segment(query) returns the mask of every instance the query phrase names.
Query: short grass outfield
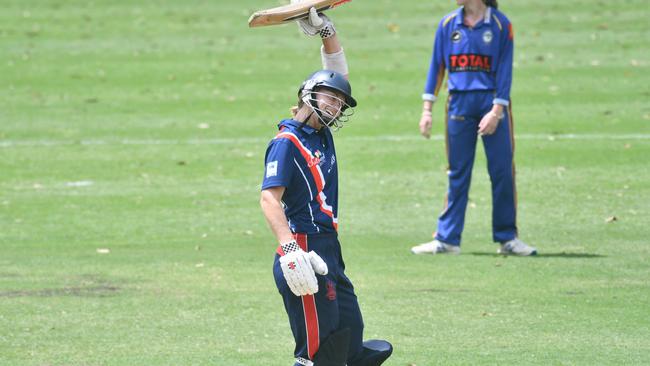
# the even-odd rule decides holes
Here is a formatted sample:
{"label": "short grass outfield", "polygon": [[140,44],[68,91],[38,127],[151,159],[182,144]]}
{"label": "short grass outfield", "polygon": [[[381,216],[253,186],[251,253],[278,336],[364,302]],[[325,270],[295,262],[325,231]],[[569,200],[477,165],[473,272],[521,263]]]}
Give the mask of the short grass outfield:
{"label": "short grass outfield", "polygon": [[[0,365],[168,365],[291,366],[294,341],[271,272],[275,244],[258,205],[265,149],[280,119],[287,117],[301,80],[320,66],[319,40],[306,38],[292,25],[248,30],[246,17],[256,9],[277,5],[280,1],[117,1],[3,0],[0,16]],[[490,185],[482,145],[478,150],[460,257],[411,256],[409,246],[431,239],[446,189],[443,107],[434,107],[434,137],[428,141],[418,135],[421,96],[437,21],[456,6],[453,1],[355,0],[331,12],[349,60],[353,90],[360,104],[349,124],[335,134],[340,174],[340,236],[349,277],[354,281],[364,316],[366,338],[386,338],[396,347],[387,365],[648,365],[650,361],[650,28],[647,0],[499,1],[514,24],[516,49],[512,98],[515,124],[519,230],[522,239],[540,248],[538,257],[520,258],[498,256],[490,234]]]}

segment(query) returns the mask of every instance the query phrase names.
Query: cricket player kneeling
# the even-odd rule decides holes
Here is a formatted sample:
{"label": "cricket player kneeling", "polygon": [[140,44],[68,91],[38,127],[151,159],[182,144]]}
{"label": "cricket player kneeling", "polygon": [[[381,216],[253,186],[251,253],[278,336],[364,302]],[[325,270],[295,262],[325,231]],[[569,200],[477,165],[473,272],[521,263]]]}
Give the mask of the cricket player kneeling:
{"label": "cricket player kneeling", "polygon": [[336,366],[379,366],[392,354],[392,346],[386,340],[363,341],[364,323],[352,283],[345,273],[345,268],[337,235],[338,223],[338,167],[332,132],[342,127],[356,105],[348,79],[347,63],[332,22],[312,8],[308,18],[300,21],[300,28],[307,35],[321,37],[323,45],[321,49],[324,70],[313,73],[303,82],[298,91],[298,106],[292,118],[283,120],[278,125],[279,131],[266,150],[265,167],[260,204],[270,227],[278,242],[273,268],[276,285],[281,295],[295,341],[294,355],[295,365]]}

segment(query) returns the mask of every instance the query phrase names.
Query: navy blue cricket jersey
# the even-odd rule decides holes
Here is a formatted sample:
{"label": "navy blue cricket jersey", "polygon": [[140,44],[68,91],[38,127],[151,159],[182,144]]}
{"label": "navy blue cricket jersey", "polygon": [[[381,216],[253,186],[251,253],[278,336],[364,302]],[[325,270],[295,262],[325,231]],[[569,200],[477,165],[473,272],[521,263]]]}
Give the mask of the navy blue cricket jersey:
{"label": "navy blue cricket jersey", "polygon": [[512,25],[505,15],[496,9],[488,6],[484,19],[480,21],[473,27],[469,27],[463,24],[464,8],[460,8],[442,18],[436,33],[432,58],[424,93],[422,99],[435,101],[445,75],[445,69],[448,73],[448,90],[453,91],[495,91],[495,98],[493,103],[508,106],[510,99],[510,93],[512,78],[513,46],[513,36]]}
{"label": "navy blue cricket jersey", "polygon": [[316,130],[300,122],[291,119],[287,119],[280,122],[279,127],[280,131],[270,143],[267,149],[265,159],[265,172],[261,190],[281,186],[286,188],[282,200],[286,216],[292,232],[308,234],[336,232],[337,224],[338,177],[334,143],[331,132],[328,128]]}

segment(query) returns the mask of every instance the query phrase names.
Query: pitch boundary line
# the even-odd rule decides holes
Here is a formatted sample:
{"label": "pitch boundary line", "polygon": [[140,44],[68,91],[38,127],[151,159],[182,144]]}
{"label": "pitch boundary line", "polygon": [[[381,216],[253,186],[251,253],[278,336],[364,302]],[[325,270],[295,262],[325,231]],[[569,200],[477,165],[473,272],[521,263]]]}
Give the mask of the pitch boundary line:
{"label": "pitch boundary line", "polygon": [[[169,139],[110,139],[106,140],[100,139],[74,140],[0,140],[0,148],[23,147],[50,147],[74,145],[89,146],[132,145],[152,146],[161,145],[220,145],[262,143],[268,142],[272,137],[266,138],[254,137],[219,138],[207,139],[189,139],[185,140]],[[560,134],[556,135],[548,134],[521,134],[516,136],[516,140],[536,140],[545,141],[568,140],[650,140],[650,134]],[[387,141],[400,142],[425,141],[420,135],[379,135],[377,136],[337,136],[336,141]],[[430,138],[435,141],[444,140],[444,135],[435,135]]]}

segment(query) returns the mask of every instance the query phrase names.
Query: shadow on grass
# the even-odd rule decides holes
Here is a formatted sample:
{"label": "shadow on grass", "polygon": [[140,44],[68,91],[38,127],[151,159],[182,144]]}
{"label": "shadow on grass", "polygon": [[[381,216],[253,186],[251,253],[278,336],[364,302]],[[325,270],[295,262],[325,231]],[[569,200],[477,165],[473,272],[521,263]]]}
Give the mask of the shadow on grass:
{"label": "shadow on grass", "polygon": [[[599,254],[581,253],[574,253],[560,252],[558,253],[540,253],[534,256],[530,256],[530,258],[602,258],[607,257]],[[510,257],[501,254],[486,252],[471,252],[466,254],[470,255],[479,256],[502,257]],[[511,257],[516,257],[515,255]]]}

